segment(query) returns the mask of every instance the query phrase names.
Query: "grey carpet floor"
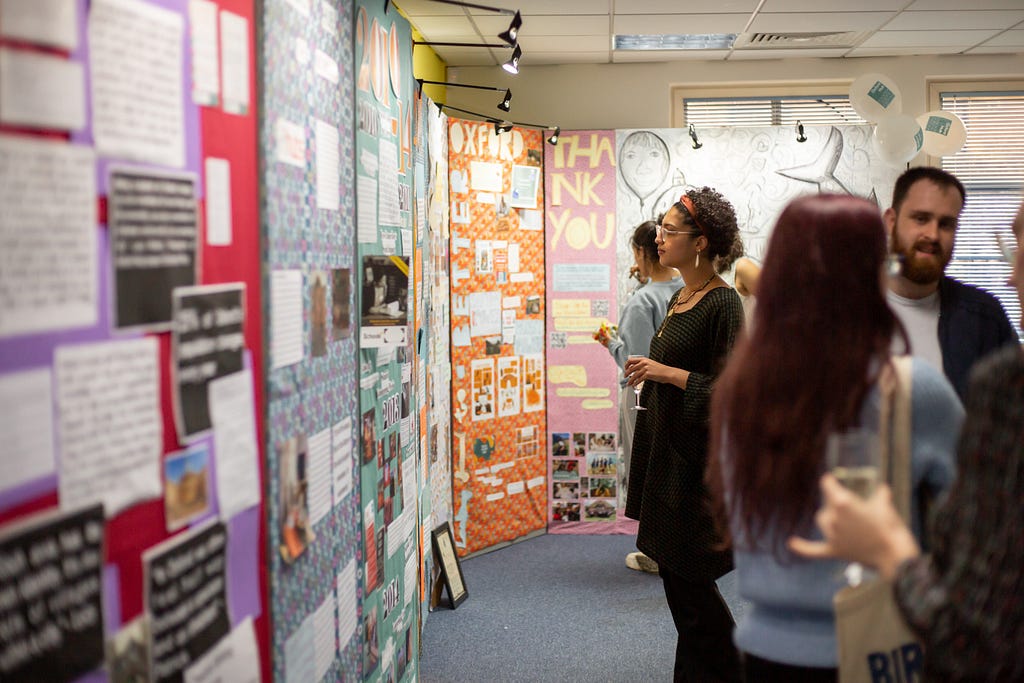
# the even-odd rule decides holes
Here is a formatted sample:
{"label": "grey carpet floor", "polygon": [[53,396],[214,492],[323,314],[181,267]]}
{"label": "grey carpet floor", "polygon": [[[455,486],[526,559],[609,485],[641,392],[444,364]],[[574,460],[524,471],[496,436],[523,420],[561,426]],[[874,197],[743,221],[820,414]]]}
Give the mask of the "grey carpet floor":
{"label": "grey carpet floor", "polygon": [[[670,681],[676,634],[665,600],[660,577],[627,569],[623,558],[635,549],[633,536],[561,535],[546,534],[461,562],[470,597],[454,611],[443,605],[425,616],[419,681],[426,683],[473,683],[485,681],[573,682]],[[734,575],[727,575],[718,584],[735,616],[739,616]]]}

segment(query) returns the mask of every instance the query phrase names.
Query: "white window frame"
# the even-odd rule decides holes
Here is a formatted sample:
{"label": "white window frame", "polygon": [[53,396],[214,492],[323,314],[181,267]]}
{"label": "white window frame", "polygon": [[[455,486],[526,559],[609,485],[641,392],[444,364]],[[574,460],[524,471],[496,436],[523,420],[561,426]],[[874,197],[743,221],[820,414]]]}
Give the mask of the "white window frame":
{"label": "white window frame", "polygon": [[847,79],[829,79],[818,81],[783,82],[743,82],[721,83],[712,85],[702,84],[685,84],[670,87],[671,107],[671,126],[680,128],[688,126],[685,117],[685,99],[769,97],[808,96],[827,94],[848,93],[853,80]]}

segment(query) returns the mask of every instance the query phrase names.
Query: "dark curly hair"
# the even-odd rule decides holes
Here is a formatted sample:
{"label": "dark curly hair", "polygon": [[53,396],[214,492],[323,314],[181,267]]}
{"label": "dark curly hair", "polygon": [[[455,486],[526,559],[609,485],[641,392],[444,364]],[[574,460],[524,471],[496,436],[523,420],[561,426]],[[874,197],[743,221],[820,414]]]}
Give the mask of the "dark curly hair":
{"label": "dark curly hair", "polygon": [[639,224],[634,230],[630,242],[631,246],[641,252],[645,260],[655,263],[659,262],[658,247],[655,241],[656,235],[656,228],[660,225],[660,221],[649,220]]}
{"label": "dark curly hair", "polygon": [[702,232],[708,241],[708,255],[712,259],[716,271],[722,273],[729,269],[733,262],[745,253],[739,231],[735,210],[729,201],[721,194],[712,188],[706,186],[699,189],[689,189],[686,194],[693,204],[697,216],[691,216],[688,209],[680,202],[675,202],[674,207],[690,220],[694,228]]}

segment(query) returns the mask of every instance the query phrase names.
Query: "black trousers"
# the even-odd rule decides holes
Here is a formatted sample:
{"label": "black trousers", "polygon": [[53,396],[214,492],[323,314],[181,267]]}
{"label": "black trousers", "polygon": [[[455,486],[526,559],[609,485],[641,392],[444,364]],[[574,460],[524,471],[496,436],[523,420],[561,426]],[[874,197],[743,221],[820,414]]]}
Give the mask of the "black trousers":
{"label": "black trousers", "polygon": [[743,654],[744,681],[751,683],[836,683],[838,679],[837,668],[818,668],[793,666],[762,659],[748,653]]}
{"label": "black trousers", "polygon": [[739,656],[732,639],[732,633],[735,625],[730,612],[713,581],[693,582],[685,580],[664,569],[660,569],[667,600],[678,634],[673,679],[675,683],[739,683],[741,674]]}

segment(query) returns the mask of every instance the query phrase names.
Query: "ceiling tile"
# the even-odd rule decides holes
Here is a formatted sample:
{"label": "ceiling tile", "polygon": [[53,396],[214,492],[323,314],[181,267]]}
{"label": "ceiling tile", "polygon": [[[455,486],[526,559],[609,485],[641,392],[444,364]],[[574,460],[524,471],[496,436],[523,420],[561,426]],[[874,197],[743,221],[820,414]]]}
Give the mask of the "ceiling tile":
{"label": "ceiling tile", "polygon": [[1024,30],[1010,30],[995,36],[978,47],[1009,47],[1024,48]]}
{"label": "ceiling tile", "polygon": [[971,30],[931,31],[888,31],[884,30],[876,33],[864,41],[860,46],[864,48],[889,47],[932,47],[951,46],[951,52],[959,51],[982,42],[995,35],[998,31],[990,30]]}
{"label": "ceiling tile", "polygon": [[624,35],[662,35],[724,33],[737,33],[743,30],[748,18],[747,14],[685,14],[663,15],[619,15],[614,16],[613,33]]}
{"label": "ceiling tile", "polygon": [[894,13],[879,12],[787,13],[768,13],[760,12],[746,31],[778,33],[791,32],[861,31],[878,29],[894,16]]}
{"label": "ceiling tile", "polygon": [[458,17],[454,16],[448,17],[423,16],[412,19],[411,24],[428,40],[447,40],[457,37],[470,35],[474,36],[474,40],[478,39],[473,24],[467,16]]}
{"label": "ceiling tile", "polygon": [[463,8],[458,6],[449,5],[428,0],[402,0],[394,3],[409,17],[424,16],[446,16],[457,15],[464,16],[465,12]]}
{"label": "ceiling tile", "polygon": [[911,11],[902,13],[885,26],[885,30],[945,30],[954,28],[958,30],[987,29],[1006,29],[1024,20],[1024,10],[1012,11],[982,10],[978,11],[966,10],[957,11]]}
{"label": "ceiling tile", "polygon": [[682,3],[678,0],[630,0],[618,2],[614,10],[617,16],[637,14],[670,14],[679,13],[682,8],[688,13],[698,14],[707,13],[742,13],[748,15],[758,8],[758,0],[692,0]]}
{"label": "ceiling tile", "polygon": [[530,52],[528,61],[521,61],[521,68],[525,69],[532,65],[551,65],[575,63],[609,63],[609,51],[563,52]]}
{"label": "ceiling tile", "polygon": [[525,53],[534,52],[562,52],[611,50],[610,37],[606,35],[592,36],[530,36],[520,34],[519,43]]}
{"label": "ceiling tile", "polygon": [[[610,22],[607,13],[598,15],[578,15],[570,18],[538,15],[524,16],[520,36],[600,35],[608,35]],[[474,17],[474,21],[484,35],[497,34],[506,30],[509,26],[510,18],[506,16],[496,15]]]}
{"label": "ceiling tile", "polygon": [[765,0],[760,9],[760,13],[812,12],[813,13],[848,12],[852,10],[867,12],[899,11],[906,4],[906,0],[859,0],[855,3],[824,2],[820,0]]}
{"label": "ceiling tile", "polygon": [[[608,14],[609,8],[609,0],[514,0],[504,0],[493,4],[510,9],[517,9],[524,15],[556,15],[565,17],[565,21],[570,21],[570,15],[581,15]],[[469,10],[474,14],[487,13],[480,10]],[[480,4],[492,4],[489,0]]]}
{"label": "ceiling tile", "polygon": [[[966,3],[962,0],[917,0],[905,9],[913,11],[924,10],[963,10]],[[1021,6],[1021,0],[971,0],[969,7],[974,10],[1019,10]]]}
{"label": "ceiling tile", "polygon": [[490,50],[485,48],[443,47],[435,47],[433,48],[440,58],[446,62],[448,66],[474,66],[497,65],[501,63],[508,57],[502,57],[502,61],[499,62],[496,56],[492,55]]}
{"label": "ceiling tile", "polygon": [[761,50],[741,49],[734,50],[729,57],[729,61],[754,60],[777,59],[799,59],[825,57],[843,57],[850,48],[830,48],[828,49],[765,49]]}
{"label": "ceiling tile", "polygon": [[956,48],[943,46],[929,47],[923,46],[921,47],[889,47],[855,48],[848,53],[847,57],[879,57],[913,55],[926,55],[959,54],[964,48]]}

